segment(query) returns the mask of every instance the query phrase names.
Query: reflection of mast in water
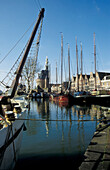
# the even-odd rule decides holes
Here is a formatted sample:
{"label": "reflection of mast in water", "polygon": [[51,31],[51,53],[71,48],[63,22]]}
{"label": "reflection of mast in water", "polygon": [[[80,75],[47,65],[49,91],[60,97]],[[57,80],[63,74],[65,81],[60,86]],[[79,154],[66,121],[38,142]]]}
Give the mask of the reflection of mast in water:
{"label": "reflection of mast in water", "polygon": [[[64,124],[63,123],[65,122],[62,121],[62,152],[63,154],[65,149],[64,144]],[[63,120],[63,107],[61,107],[61,119]]]}
{"label": "reflection of mast in water", "polygon": [[[62,141],[64,141],[64,128],[63,121],[62,122]],[[61,120],[63,120],[63,112],[63,107],[61,107]]]}
{"label": "reflection of mast in water", "polygon": [[[71,122],[72,118],[71,120],[72,115],[71,117],[72,111],[73,110],[69,109],[69,117],[70,123],[68,135],[69,141],[69,150],[71,150],[71,133],[72,121]],[[68,123],[69,123],[69,122],[68,121]]]}
{"label": "reflection of mast in water", "polygon": [[99,119],[102,118],[102,111],[100,106],[96,105],[92,105],[91,108],[91,119],[96,119],[96,129],[97,127],[98,122],[99,124]]}
{"label": "reflection of mast in water", "polygon": [[71,134],[72,120],[72,111],[69,107],[69,109],[67,108],[63,109],[65,108],[61,107],[61,119],[63,120],[65,120],[63,119],[68,120],[69,117],[70,122],[67,121],[67,122],[62,121],[62,150],[63,154],[65,150],[65,146],[64,143],[65,145],[65,140],[67,140],[67,138],[64,139],[64,127],[65,125],[68,130],[68,137],[67,135],[69,142],[69,150],[71,150],[71,145],[72,147],[71,142]]}
{"label": "reflection of mast in water", "polygon": [[90,113],[91,119],[92,120],[94,120],[95,116],[96,118],[97,113],[97,109],[95,105],[91,105]]}
{"label": "reflection of mast in water", "polygon": [[46,117],[45,117],[47,121],[45,122],[46,132],[47,137],[48,137],[49,131],[49,123],[51,122],[48,121],[50,116],[49,101],[44,100],[46,101],[44,101],[44,105],[45,113]]}
{"label": "reflection of mast in water", "polygon": [[46,130],[46,134],[48,138],[49,130],[49,122],[47,120],[45,123]]}
{"label": "reflection of mast in water", "polygon": [[50,117],[50,112],[49,105],[49,101],[47,100],[44,101],[40,100],[38,101],[37,102],[37,112],[39,113],[39,117],[40,115],[42,119],[46,119],[47,121],[45,122],[46,132],[47,137],[49,133],[49,126],[50,122],[48,121]]}
{"label": "reflection of mast in water", "polygon": [[[82,149],[85,150],[85,139],[84,126],[84,122],[83,121],[81,122],[79,121],[80,119],[83,120],[85,114],[89,113],[88,112],[88,109],[84,107],[77,106],[73,106],[72,109],[72,110],[74,117],[76,113],[78,121],[77,124],[79,126],[77,127],[78,131],[78,146],[77,144],[79,152],[83,151],[82,150]],[[87,110],[87,113],[86,112]]]}
{"label": "reflection of mast in water", "polygon": [[69,114],[70,126],[72,125],[72,120],[71,109],[69,109]]}
{"label": "reflection of mast in water", "polygon": [[82,121],[81,129],[82,131],[82,144],[84,151],[85,149],[85,139],[84,126],[84,122]]}
{"label": "reflection of mast in water", "polygon": [[[56,120],[58,120],[58,105],[56,105],[57,109],[56,107]],[[58,121],[56,121],[56,130],[58,130]]]}
{"label": "reflection of mast in water", "polygon": [[78,147],[80,154],[84,149],[85,151],[85,135],[84,131],[85,133],[84,128],[84,122],[83,121],[81,122],[78,121],[78,129],[77,127],[78,131]]}
{"label": "reflection of mast in water", "polygon": [[30,100],[28,98],[28,116],[30,113]]}
{"label": "reflection of mast in water", "polygon": [[81,154],[81,143],[80,140],[81,142],[80,138],[81,134],[80,133],[80,122],[78,120],[78,129],[77,127],[78,131],[78,149],[80,152]]}
{"label": "reflection of mast in water", "polygon": [[[93,111],[91,111],[93,114],[95,119],[96,117],[96,129],[99,122],[99,119],[102,118],[102,111],[100,106],[96,105],[92,105],[92,109],[91,110]],[[95,114],[94,115],[94,113],[95,113]]]}

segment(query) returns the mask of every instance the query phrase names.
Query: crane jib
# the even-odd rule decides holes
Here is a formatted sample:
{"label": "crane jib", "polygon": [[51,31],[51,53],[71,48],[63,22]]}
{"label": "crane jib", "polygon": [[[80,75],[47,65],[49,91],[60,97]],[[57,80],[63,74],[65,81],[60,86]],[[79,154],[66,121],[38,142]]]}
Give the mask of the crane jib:
{"label": "crane jib", "polygon": [[45,10],[43,7],[40,12],[36,23],[34,27],[33,31],[31,35],[27,46],[21,61],[19,66],[17,72],[16,76],[13,82],[12,92],[11,93],[10,98],[13,98],[17,89],[18,84],[20,76],[21,76],[21,73],[27,57],[33,41],[39,25],[41,21],[41,20],[44,16],[44,12]]}

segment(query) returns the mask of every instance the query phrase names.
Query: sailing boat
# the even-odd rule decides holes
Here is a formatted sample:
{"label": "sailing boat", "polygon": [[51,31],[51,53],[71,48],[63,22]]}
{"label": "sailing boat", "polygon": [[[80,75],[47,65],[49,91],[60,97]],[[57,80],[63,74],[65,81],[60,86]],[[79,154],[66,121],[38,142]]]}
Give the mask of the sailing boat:
{"label": "sailing boat", "polygon": [[90,95],[89,92],[83,91],[83,73],[82,58],[82,42],[81,45],[81,75],[80,73],[81,77],[81,86],[79,89],[79,81],[78,66],[78,55],[77,42],[77,38],[76,41],[76,53],[77,67],[77,77],[76,75],[77,83],[77,92],[74,92],[75,101],[79,104],[82,104],[84,102],[85,103],[86,96],[87,97]]}
{"label": "sailing boat", "polygon": [[[89,103],[102,105],[105,106],[103,105],[109,106],[110,104],[110,94],[107,94],[106,90],[105,89],[105,94],[102,93],[103,89],[102,91],[97,89],[97,85],[96,72],[97,72],[96,69],[96,51],[95,36],[95,32],[94,35],[94,62],[95,76],[95,87],[94,91],[93,91],[91,96],[87,97],[86,102]],[[95,92],[95,96],[94,94]]]}
{"label": "sailing boat", "polygon": [[26,110],[24,101],[21,99],[14,99],[15,95],[19,81],[20,76],[27,57],[33,41],[40,22],[44,15],[44,8],[42,8],[39,14],[39,16],[36,23],[30,38],[28,42],[27,46],[22,59],[19,65],[16,76],[12,84],[11,93],[11,94],[3,96],[0,99],[0,169],[13,169],[15,165],[17,160],[21,142],[22,138],[22,133],[24,125],[24,123],[23,119],[25,115]]}
{"label": "sailing boat", "polygon": [[63,93],[62,86],[62,77],[63,73],[62,75],[63,71],[63,68],[62,70],[63,66],[62,67],[63,63],[63,34],[61,34],[61,93],[58,97],[58,102],[61,103],[65,103],[66,107],[69,103],[69,105],[73,104],[74,98],[72,94],[70,92],[71,87],[70,76],[70,48],[68,43],[68,58],[69,72],[69,76],[68,89],[64,92],[66,93]]}

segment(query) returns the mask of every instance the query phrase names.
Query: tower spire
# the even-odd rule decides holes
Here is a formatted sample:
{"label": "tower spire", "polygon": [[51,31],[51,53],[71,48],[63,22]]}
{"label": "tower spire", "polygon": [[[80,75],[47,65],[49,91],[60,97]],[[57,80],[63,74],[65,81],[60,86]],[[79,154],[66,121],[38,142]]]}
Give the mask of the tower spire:
{"label": "tower spire", "polygon": [[48,70],[48,56],[46,56],[45,66],[45,70]]}

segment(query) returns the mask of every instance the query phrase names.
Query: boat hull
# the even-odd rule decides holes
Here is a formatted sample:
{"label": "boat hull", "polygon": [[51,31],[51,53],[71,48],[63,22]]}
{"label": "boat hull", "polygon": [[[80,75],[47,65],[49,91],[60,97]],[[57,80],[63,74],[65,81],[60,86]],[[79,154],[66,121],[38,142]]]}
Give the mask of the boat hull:
{"label": "boat hull", "polygon": [[79,96],[75,97],[75,103],[84,104],[90,105],[91,104],[99,105],[104,106],[110,106],[110,95],[82,95],[84,96]]}
{"label": "boat hull", "polygon": [[62,94],[64,95],[59,95],[58,100],[59,104],[62,104],[68,106],[69,105],[73,105],[74,103],[74,99],[73,95],[69,94]]}
{"label": "boat hull", "polygon": [[96,95],[94,96],[90,96],[86,98],[86,102],[87,104],[92,103],[90,104],[95,104],[103,106],[110,106],[110,95]]}
{"label": "boat hull", "polygon": [[[21,144],[23,128],[24,126],[24,120],[16,120],[10,125],[9,125],[6,127],[0,130],[0,170],[3,169],[13,169],[15,165],[18,158],[19,153]],[[21,116],[18,117],[22,119],[24,118],[24,116],[26,110],[22,112]]]}

